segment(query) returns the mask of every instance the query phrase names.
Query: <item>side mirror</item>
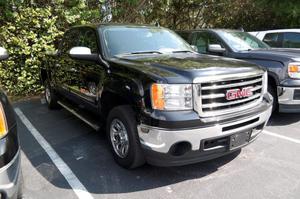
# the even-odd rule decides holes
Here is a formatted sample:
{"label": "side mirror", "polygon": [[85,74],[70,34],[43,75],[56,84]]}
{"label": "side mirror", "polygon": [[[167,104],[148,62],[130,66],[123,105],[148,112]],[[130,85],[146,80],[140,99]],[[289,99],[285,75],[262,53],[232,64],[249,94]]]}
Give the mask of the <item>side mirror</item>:
{"label": "side mirror", "polygon": [[91,49],[87,47],[73,47],[69,52],[69,56],[74,59],[89,61],[98,61],[99,59],[99,55],[94,53],[91,53]]}
{"label": "side mirror", "polygon": [[208,51],[214,53],[223,53],[227,50],[224,48],[222,48],[222,46],[218,44],[210,44],[208,47]]}
{"label": "side mirror", "polygon": [[0,60],[4,60],[8,58],[9,56],[9,55],[6,49],[2,47],[0,47]]}
{"label": "side mirror", "polygon": [[192,49],[196,52],[198,52],[198,47],[194,45],[191,45]]}

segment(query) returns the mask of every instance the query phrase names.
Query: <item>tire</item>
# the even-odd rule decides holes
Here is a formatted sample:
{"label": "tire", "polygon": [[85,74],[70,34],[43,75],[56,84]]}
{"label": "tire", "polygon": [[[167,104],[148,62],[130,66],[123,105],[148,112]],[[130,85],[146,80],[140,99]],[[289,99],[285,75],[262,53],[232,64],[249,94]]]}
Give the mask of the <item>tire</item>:
{"label": "tire", "polygon": [[277,112],[278,110],[278,99],[276,87],[274,88],[275,87],[271,84],[268,84],[268,92],[272,95],[273,99],[273,103],[272,112]]}
{"label": "tire", "polygon": [[[119,106],[112,109],[109,114],[107,120],[106,131],[107,135],[111,148],[115,161],[121,166],[125,168],[130,169],[136,168],[143,165],[145,162],[144,155],[140,143],[137,130],[137,125],[134,112],[130,106],[125,105],[123,106]],[[123,142],[129,145],[118,152],[118,144],[114,144],[113,140],[123,140],[128,140]],[[118,136],[118,132],[123,132],[122,136]],[[117,132],[115,127],[119,127],[118,128]],[[125,153],[119,152],[121,151]],[[117,143],[118,141],[114,142]],[[123,145],[126,146],[126,144]]]}
{"label": "tire", "polygon": [[44,88],[45,86],[45,96],[46,102],[48,106],[49,109],[58,109],[60,107],[58,103],[56,102],[58,101],[57,97],[54,92],[50,85],[50,83],[47,79],[45,82]]}

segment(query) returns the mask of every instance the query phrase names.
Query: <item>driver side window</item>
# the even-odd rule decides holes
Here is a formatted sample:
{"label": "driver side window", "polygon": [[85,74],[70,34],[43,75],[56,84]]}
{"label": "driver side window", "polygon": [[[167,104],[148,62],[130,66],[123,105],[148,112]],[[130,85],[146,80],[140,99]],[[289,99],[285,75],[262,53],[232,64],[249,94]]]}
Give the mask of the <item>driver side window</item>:
{"label": "driver side window", "polygon": [[81,46],[90,48],[92,53],[98,53],[97,38],[96,34],[94,30],[89,28],[82,28],[80,32],[79,38],[79,42],[78,46]]}
{"label": "driver side window", "polygon": [[65,34],[61,43],[61,45],[59,49],[59,52],[64,53],[62,54],[68,53],[69,50],[73,47],[77,46],[78,41],[77,37],[78,33],[77,29],[72,29],[65,33]]}
{"label": "driver side window", "polygon": [[210,33],[206,32],[197,32],[193,34],[192,39],[193,37],[192,41],[193,45],[197,46],[199,54],[200,53],[209,54],[208,46],[211,44],[218,44],[222,47],[224,48],[220,40]]}

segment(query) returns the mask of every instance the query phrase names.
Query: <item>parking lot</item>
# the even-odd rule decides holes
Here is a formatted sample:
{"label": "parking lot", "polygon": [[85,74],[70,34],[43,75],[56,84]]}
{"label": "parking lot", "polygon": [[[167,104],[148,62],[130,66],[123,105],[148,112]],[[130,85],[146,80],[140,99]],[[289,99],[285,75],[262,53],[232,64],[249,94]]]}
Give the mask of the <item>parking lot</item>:
{"label": "parking lot", "polygon": [[24,179],[24,187],[25,197],[29,199],[50,198],[62,198],[66,199],[73,198],[170,198],[231,198],[299,198],[300,192],[300,158],[299,154],[300,148],[300,114],[276,114],[272,117],[266,130],[256,141],[239,152],[222,158],[201,163],[179,167],[163,168],[146,165],[136,170],[126,170],[117,165],[114,161],[104,134],[98,133],[71,114],[64,110],[51,111],[37,98],[26,101],[14,103],[14,107],[17,111],[18,127],[22,151],[22,167]]}

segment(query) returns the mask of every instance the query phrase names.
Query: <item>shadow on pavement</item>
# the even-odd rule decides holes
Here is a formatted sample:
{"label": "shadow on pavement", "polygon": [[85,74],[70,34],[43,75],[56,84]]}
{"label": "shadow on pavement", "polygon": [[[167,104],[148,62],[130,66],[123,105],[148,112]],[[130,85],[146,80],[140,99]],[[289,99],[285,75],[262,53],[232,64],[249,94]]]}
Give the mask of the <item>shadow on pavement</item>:
{"label": "shadow on pavement", "polygon": [[281,113],[275,112],[277,113],[273,113],[270,120],[268,124],[268,126],[286,126],[291,124],[296,123],[300,121],[300,113]]}
{"label": "shadow on pavement", "polygon": [[[45,105],[41,105],[40,101],[31,101],[14,105],[19,107],[35,127],[49,143],[70,168],[86,188],[89,192],[97,194],[114,193],[126,193],[157,188],[188,180],[202,178],[215,172],[221,167],[234,159],[240,152],[240,150],[224,157],[196,164],[178,167],[157,167],[146,165],[140,168],[133,170],[127,170],[122,168],[115,163],[104,135],[93,131],[82,122],[64,110],[54,111],[49,111]],[[21,140],[22,150],[36,170],[47,180],[54,185],[61,188],[70,189],[70,187],[59,172],[53,164],[47,155],[35,140],[23,124],[19,124],[19,131]]]}

